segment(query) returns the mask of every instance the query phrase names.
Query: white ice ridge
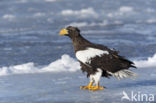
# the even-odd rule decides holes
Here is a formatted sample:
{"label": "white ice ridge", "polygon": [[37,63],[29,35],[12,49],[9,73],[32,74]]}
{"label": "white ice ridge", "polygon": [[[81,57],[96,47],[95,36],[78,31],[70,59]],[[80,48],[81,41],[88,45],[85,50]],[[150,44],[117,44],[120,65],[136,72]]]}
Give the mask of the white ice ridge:
{"label": "white ice ridge", "polygon": [[156,53],[152,56],[154,57],[148,57],[147,60],[142,60],[134,61],[135,65],[139,68],[156,68]]}
{"label": "white ice ridge", "polygon": [[43,67],[39,66],[34,66],[36,65],[32,62],[19,65],[17,65],[6,67],[1,67],[0,70],[0,76],[4,75],[17,74],[31,73],[35,73],[50,72],[74,72],[80,69],[80,67],[79,62],[78,62],[74,59],[68,55],[67,54],[63,54],[65,55],[62,55],[61,59],[59,59],[46,66]]}
{"label": "white ice ridge", "polygon": [[[7,75],[16,74],[33,73],[51,72],[75,72],[79,70],[80,70],[80,65],[78,61],[66,54],[63,54],[61,58],[53,62],[46,66],[36,66],[33,62],[17,65],[10,66],[6,67],[5,65],[5,67],[1,67],[0,70],[0,76]],[[138,68],[156,68],[156,55],[155,53],[153,57],[150,57],[146,60],[137,60],[133,61]]]}

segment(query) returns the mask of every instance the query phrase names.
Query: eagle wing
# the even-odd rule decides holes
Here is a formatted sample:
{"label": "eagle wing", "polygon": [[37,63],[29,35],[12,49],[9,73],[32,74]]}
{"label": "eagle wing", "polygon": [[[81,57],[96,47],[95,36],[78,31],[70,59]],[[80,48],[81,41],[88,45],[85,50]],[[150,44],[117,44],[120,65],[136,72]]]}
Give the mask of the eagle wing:
{"label": "eagle wing", "polygon": [[95,45],[91,45],[85,46],[86,48],[82,50],[76,52],[76,56],[78,60],[86,66],[90,67],[91,68],[95,69],[99,68],[105,71],[112,72],[110,73],[114,73],[116,72],[124,69],[128,69],[130,67],[136,67],[134,66],[133,66],[133,62],[130,61],[121,56],[118,55],[118,51],[112,50],[106,47],[106,46],[94,44]]}

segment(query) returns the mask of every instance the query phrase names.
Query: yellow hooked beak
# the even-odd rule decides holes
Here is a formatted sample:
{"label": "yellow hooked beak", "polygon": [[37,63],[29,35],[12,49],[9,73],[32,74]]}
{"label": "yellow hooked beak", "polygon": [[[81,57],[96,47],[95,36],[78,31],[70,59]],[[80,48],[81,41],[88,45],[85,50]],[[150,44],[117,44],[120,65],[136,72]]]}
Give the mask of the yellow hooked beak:
{"label": "yellow hooked beak", "polygon": [[68,30],[66,29],[62,29],[59,34],[62,35],[67,35],[68,34]]}

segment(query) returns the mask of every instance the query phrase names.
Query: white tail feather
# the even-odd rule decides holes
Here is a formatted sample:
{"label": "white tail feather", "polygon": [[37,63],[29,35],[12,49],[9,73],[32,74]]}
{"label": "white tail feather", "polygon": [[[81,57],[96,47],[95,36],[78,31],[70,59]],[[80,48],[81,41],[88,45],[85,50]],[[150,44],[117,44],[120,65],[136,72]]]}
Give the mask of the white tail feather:
{"label": "white tail feather", "polygon": [[129,70],[121,70],[119,71],[114,73],[110,72],[107,72],[110,74],[120,80],[120,79],[125,78],[130,78],[134,79],[131,77],[136,77],[137,75],[131,71]]}

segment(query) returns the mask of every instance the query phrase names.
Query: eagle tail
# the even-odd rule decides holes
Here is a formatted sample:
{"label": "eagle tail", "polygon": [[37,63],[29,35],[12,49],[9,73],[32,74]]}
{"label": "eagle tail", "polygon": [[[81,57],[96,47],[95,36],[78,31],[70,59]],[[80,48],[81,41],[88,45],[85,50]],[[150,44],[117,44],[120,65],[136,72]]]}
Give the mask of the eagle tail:
{"label": "eagle tail", "polygon": [[133,65],[135,64],[131,64],[130,67],[137,68],[136,66]]}
{"label": "eagle tail", "polygon": [[127,69],[130,67],[137,68],[132,61],[128,60],[121,56],[120,55],[120,60],[125,64],[127,64],[124,66],[127,66],[122,68],[124,68],[129,67]]}
{"label": "eagle tail", "polygon": [[120,79],[125,78],[129,78],[133,79],[135,78],[132,78],[137,76],[137,74],[129,70],[125,69],[123,70],[121,70],[114,73],[108,72],[110,74],[120,80]]}

